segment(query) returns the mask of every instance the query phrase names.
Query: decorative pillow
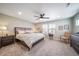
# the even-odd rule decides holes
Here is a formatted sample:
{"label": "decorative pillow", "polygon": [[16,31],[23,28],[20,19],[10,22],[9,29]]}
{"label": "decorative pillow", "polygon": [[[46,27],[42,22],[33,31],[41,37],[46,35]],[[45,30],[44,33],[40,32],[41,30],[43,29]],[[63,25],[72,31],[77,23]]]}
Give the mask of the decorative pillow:
{"label": "decorative pillow", "polygon": [[22,34],[26,32],[20,30],[19,29],[18,34]]}
{"label": "decorative pillow", "polygon": [[31,32],[26,32],[23,34],[29,34]]}

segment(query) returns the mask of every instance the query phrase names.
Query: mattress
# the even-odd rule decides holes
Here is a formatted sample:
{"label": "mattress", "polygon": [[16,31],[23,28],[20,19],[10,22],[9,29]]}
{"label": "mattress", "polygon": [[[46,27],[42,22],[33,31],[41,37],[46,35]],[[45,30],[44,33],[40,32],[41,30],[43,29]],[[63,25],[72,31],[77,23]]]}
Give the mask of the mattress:
{"label": "mattress", "polygon": [[18,39],[25,42],[28,46],[30,49],[32,47],[33,43],[34,43],[43,38],[44,38],[44,34],[40,33],[30,33],[26,34],[19,34],[15,37]]}

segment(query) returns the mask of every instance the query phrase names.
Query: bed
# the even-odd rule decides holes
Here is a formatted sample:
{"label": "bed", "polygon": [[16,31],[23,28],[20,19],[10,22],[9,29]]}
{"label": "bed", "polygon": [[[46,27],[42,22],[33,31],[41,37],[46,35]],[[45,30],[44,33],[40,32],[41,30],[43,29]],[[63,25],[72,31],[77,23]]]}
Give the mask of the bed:
{"label": "bed", "polygon": [[15,27],[15,36],[17,40],[18,38],[19,42],[20,40],[22,44],[28,47],[29,50],[37,43],[44,39],[44,34],[40,33],[33,33],[31,29],[32,28],[27,28],[19,27]]}

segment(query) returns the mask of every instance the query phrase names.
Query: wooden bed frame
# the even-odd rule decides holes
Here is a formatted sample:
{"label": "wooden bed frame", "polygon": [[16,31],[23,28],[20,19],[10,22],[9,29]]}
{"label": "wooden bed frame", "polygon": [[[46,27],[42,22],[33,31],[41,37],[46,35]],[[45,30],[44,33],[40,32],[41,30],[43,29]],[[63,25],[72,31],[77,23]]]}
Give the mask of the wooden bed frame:
{"label": "wooden bed frame", "polygon": [[[18,30],[23,30],[21,31],[25,30],[23,31],[31,30],[31,28],[27,28],[19,27],[15,27],[14,29],[16,41],[22,42],[21,43],[22,45],[28,48],[29,51],[30,49],[27,44],[23,41],[20,40],[16,38],[17,33],[18,35]],[[42,38],[36,42],[34,44],[33,42],[32,48],[34,46],[39,42],[45,39],[43,38],[45,37]]]}

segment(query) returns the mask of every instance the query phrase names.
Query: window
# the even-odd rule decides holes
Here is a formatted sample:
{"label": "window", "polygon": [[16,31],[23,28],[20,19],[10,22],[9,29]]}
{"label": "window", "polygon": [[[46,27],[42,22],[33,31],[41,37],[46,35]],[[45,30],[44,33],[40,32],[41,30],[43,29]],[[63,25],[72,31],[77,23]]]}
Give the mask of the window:
{"label": "window", "polygon": [[76,20],[76,25],[78,25],[79,27],[79,19]]}
{"label": "window", "polygon": [[43,26],[43,33],[46,33],[55,34],[56,25],[54,24],[43,24],[42,28]]}
{"label": "window", "polygon": [[56,25],[54,24],[49,24],[49,33],[51,34],[55,34]]}
{"label": "window", "polygon": [[48,33],[48,24],[43,24],[43,33]]}
{"label": "window", "polygon": [[55,29],[56,27],[56,25],[54,24],[49,24],[49,28],[51,28]]}

